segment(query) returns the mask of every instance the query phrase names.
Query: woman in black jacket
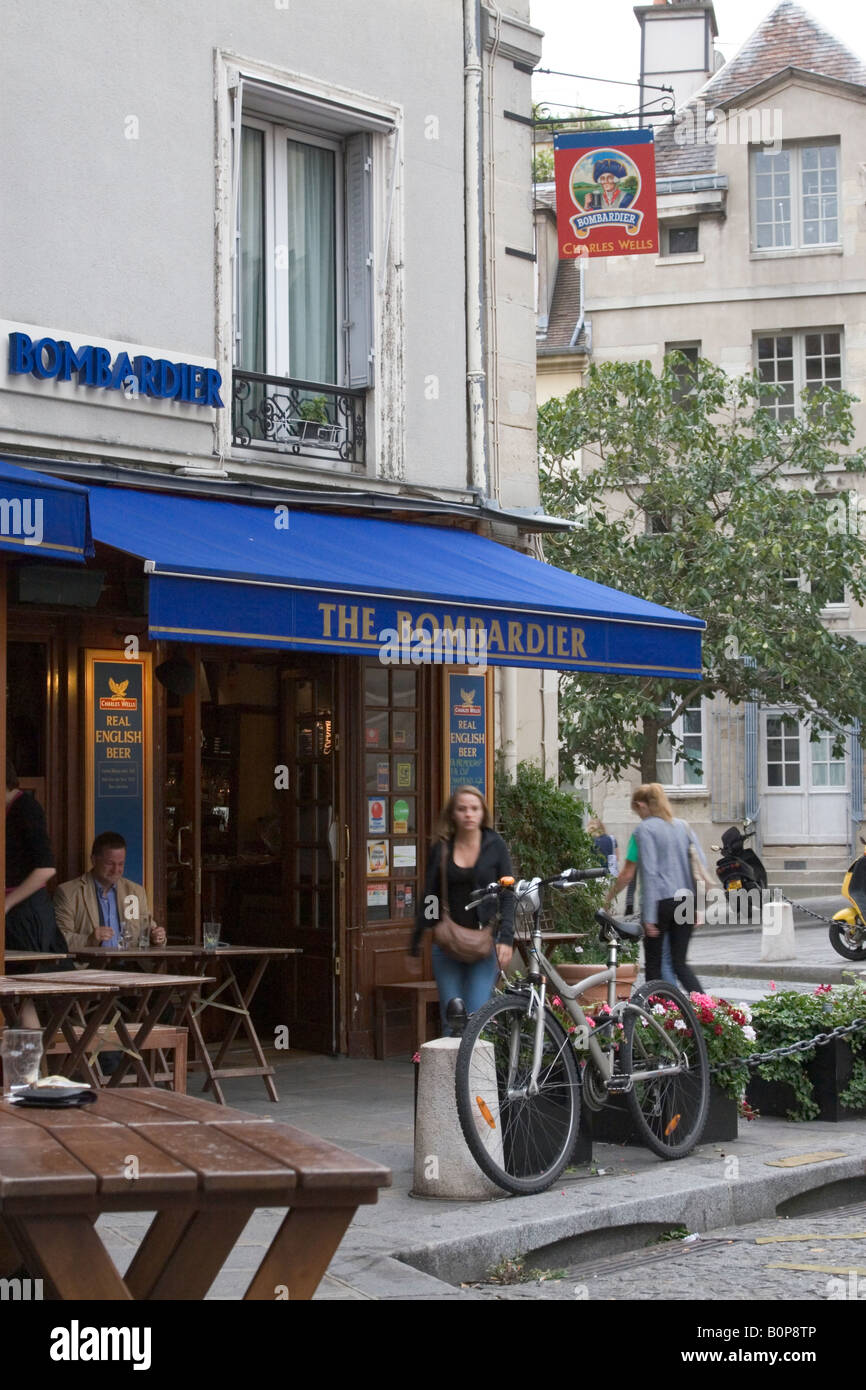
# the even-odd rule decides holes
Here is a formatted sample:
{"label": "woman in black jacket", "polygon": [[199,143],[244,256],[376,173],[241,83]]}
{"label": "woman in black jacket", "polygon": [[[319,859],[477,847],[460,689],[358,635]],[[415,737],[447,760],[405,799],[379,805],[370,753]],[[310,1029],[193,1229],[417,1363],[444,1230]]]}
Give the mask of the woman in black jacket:
{"label": "woman in black jacket", "polygon": [[[446,883],[448,912],[453,920],[461,926],[489,922],[497,910],[495,903],[483,903],[478,911],[465,909],[473,891],[513,872],[509,852],[501,836],[491,827],[489,810],[479,790],[465,784],[455,790],[441,814],[437,836],[428,859],[424,897],[419,905],[412,945],[412,954],[417,956],[425,930],[433,928],[439,920],[442,885],[442,845],[446,846]],[[468,1015],[475,1011],[489,998],[500,971],[506,971],[512,959],[515,904],[513,897],[504,899],[501,922],[489,957],[469,965],[446,954],[434,941],[433,969],[439,992],[440,1013],[444,1024],[448,1003],[457,997],[463,1000]]]}

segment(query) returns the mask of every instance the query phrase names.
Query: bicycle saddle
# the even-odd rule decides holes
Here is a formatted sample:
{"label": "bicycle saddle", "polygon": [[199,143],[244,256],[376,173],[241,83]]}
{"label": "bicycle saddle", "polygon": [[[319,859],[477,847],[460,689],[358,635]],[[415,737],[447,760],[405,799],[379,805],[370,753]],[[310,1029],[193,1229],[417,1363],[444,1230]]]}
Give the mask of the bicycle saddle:
{"label": "bicycle saddle", "polygon": [[635,941],[641,940],[643,936],[643,929],[640,922],[631,922],[619,921],[602,909],[598,909],[595,914],[595,919],[603,929],[607,928],[613,930],[619,938]]}

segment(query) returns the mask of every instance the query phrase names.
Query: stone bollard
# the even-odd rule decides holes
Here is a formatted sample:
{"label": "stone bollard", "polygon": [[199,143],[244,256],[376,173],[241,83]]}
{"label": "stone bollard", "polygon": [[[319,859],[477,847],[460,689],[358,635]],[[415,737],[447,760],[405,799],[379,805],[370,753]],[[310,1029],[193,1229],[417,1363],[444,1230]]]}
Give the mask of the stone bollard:
{"label": "stone bollard", "polygon": [[762,906],[762,935],[760,960],[765,961],[778,961],[795,959],[796,953],[792,904],[786,902],[775,900],[764,902]]}
{"label": "stone bollard", "polygon": [[[466,1200],[481,1200],[504,1196],[504,1191],[488,1180],[475,1163],[464,1138],[456,1106],[455,1083],[456,1062],[460,1038],[440,1038],[423,1045],[420,1050],[415,1136],[413,1196]],[[495,1082],[487,1083],[483,1099],[498,1121],[498,1105]]]}

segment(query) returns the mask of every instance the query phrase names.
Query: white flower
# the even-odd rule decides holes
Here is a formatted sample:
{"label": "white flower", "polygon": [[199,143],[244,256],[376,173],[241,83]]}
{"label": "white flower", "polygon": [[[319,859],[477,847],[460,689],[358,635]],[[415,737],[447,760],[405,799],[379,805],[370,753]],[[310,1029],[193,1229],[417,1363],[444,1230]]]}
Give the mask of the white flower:
{"label": "white flower", "polygon": [[735,1006],[739,1012],[740,1012],[745,1016],[747,1024],[752,1022],[752,1013],[748,1005],[744,1003],[740,1003]]}
{"label": "white flower", "polygon": [[683,1019],[677,1019],[674,1024],[674,1028],[680,1030],[685,1030],[687,1025]]}
{"label": "white flower", "polygon": [[659,1016],[665,1013],[664,1005],[657,1003],[652,1007],[651,1011],[653,1015]]}
{"label": "white flower", "polygon": [[742,1029],[744,1037],[748,1040],[753,1042],[756,1041],[756,1032],[751,1026],[746,1026]]}

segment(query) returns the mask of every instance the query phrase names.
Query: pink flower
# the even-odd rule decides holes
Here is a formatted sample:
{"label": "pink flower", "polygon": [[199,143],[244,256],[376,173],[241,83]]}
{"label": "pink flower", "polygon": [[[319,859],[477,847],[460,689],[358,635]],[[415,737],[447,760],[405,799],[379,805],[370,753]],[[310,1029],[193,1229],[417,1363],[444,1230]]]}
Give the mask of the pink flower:
{"label": "pink flower", "polygon": [[412,1062],[417,1064],[420,1063],[420,1052],[416,1051],[412,1058]]}
{"label": "pink flower", "polygon": [[586,1020],[589,1027],[593,1028],[596,1026],[593,1018],[588,1016]]}
{"label": "pink flower", "polygon": [[769,990],[773,993],[776,989],[776,982],[772,980],[769,983]]}
{"label": "pink flower", "polygon": [[555,1007],[562,1007],[562,1002],[561,998],[556,994],[552,999],[552,1005]]}
{"label": "pink flower", "polygon": [[819,996],[832,993],[832,985],[828,983],[818,985],[814,991],[813,990],[814,995]]}

